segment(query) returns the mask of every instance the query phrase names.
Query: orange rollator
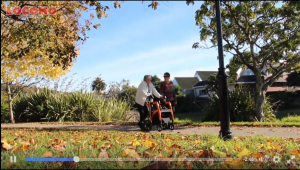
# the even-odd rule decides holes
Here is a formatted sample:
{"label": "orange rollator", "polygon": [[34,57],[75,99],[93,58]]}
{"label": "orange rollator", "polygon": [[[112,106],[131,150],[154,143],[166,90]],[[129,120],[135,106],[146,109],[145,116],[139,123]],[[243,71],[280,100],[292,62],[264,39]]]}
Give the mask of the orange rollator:
{"label": "orange rollator", "polygon": [[[147,118],[146,118],[144,126],[145,126],[146,131],[151,131],[153,125],[157,124],[157,129],[159,132],[163,130],[164,129],[168,129],[173,130],[174,128],[174,119],[173,108],[171,104],[171,102],[165,101],[167,102],[153,101],[154,96],[149,96],[146,100],[146,105],[150,114],[148,114]],[[166,107],[164,106],[168,106],[168,108]],[[155,105],[155,109],[154,107]]]}

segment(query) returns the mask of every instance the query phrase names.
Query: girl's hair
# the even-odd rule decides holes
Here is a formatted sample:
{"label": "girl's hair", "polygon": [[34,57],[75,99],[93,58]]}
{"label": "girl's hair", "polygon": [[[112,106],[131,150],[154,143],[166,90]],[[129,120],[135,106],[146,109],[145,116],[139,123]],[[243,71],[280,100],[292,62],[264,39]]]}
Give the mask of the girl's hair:
{"label": "girl's hair", "polygon": [[145,81],[150,78],[151,78],[151,75],[145,75],[143,80]]}

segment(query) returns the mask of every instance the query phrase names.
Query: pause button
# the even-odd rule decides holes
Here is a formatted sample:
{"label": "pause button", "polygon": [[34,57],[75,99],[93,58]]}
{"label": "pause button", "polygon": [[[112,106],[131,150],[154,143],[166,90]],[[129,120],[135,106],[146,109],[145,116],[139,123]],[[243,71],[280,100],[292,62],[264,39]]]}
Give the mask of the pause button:
{"label": "pause button", "polygon": [[16,162],[16,156],[10,156],[10,160],[11,164],[12,162]]}

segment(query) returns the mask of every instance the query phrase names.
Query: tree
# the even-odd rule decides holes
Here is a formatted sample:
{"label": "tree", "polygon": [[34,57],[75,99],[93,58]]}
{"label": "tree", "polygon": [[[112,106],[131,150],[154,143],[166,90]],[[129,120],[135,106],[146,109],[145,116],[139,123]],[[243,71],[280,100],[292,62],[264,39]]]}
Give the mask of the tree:
{"label": "tree", "polygon": [[[54,66],[61,66],[64,70],[72,66],[72,62],[74,62],[79,54],[79,49],[75,47],[82,43],[88,39],[86,32],[90,30],[92,25],[96,30],[101,24],[91,22],[95,17],[93,13],[90,13],[90,18],[88,19],[82,18],[81,12],[89,12],[89,10],[95,10],[98,19],[109,17],[106,11],[110,8],[107,6],[103,6],[99,1],[1,1],[1,62],[2,58],[19,59],[28,57],[31,58],[41,57],[41,55],[50,60]],[[21,8],[25,7],[36,8],[43,6],[49,7],[54,5],[58,11],[53,15],[38,15],[29,18],[21,13],[21,15],[7,15],[7,7],[16,7],[18,6]],[[149,6],[156,10],[158,3],[154,1]],[[121,8],[121,4],[117,1],[114,2],[114,8]],[[80,18],[84,20],[84,22],[80,22]]]}
{"label": "tree", "polygon": [[[216,94],[218,90],[218,83],[217,74],[212,74],[214,75],[209,76],[205,90],[209,95],[211,94],[207,92],[211,92],[215,94]],[[210,97],[212,97],[211,95]]]}
{"label": "tree", "polygon": [[130,81],[128,80],[123,79],[121,82],[113,82],[109,85],[109,89],[107,94],[108,94],[109,97],[116,98],[120,100],[124,100],[127,101],[128,104],[132,106],[135,104],[135,97],[137,92],[137,88],[134,86],[130,86]]}
{"label": "tree", "polygon": [[106,86],[106,83],[103,81],[101,77],[96,77],[96,79],[92,82],[91,87],[92,87],[92,91],[95,91],[99,94],[101,94],[101,91],[105,90]]}
{"label": "tree", "polygon": [[[28,88],[32,88],[33,90],[33,85],[36,85],[41,82],[45,80],[45,77],[38,76],[34,77],[33,77],[26,76],[19,79],[15,82],[3,82],[3,85],[7,86],[5,88],[4,86],[4,91],[6,94],[8,98],[8,108],[10,120],[11,124],[15,122],[13,112],[13,106],[12,102],[15,97],[19,95],[18,94]],[[36,87],[36,92],[38,92],[38,90]]]}
{"label": "tree", "polygon": [[[282,75],[283,72],[289,72],[295,70],[300,70],[300,27],[299,23],[300,17],[299,13],[300,5],[298,2],[290,1],[284,1],[281,7],[276,7],[277,1],[221,1],[221,15],[224,47],[224,51],[234,55],[228,67],[235,73],[240,67],[246,67],[252,70],[256,77],[255,108],[256,116],[259,121],[262,121],[264,117],[263,108],[265,101],[266,91],[271,84]],[[212,48],[217,46],[217,33],[216,28],[215,5],[214,1],[205,1],[197,11],[195,17],[196,23],[200,28],[200,41],[210,40],[211,44],[205,43],[201,46],[199,42],[193,44],[193,48]],[[262,72],[265,67],[270,74],[269,76],[264,76]]]}
{"label": "tree", "polygon": [[119,95],[119,98],[122,100],[128,101],[127,102],[130,106],[134,106],[135,102],[135,97],[137,92],[137,88],[135,86],[131,86],[128,84],[124,84],[126,85],[123,85],[122,89]]}
{"label": "tree", "polygon": [[121,95],[122,89],[125,86],[129,86],[129,80],[126,80],[124,79],[120,82],[114,82],[110,83],[109,88],[107,94],[109,97],[114,98],[119,98],[120,93]]}
{"label": "tree", "polygon": [[155,76],[152,76],[151,82],[152,82],[158,92],[160,91],[160,85],[161,81],[159,77],[156,76],[158,75],[153,75]]}
{"label": "tree", "polygon": [[[89,19],[85,19],[80,16],[82,11],[88,12],[89,7],[95,7],[95,11],[98,18],[106,17],[109,15],[105,12],[110,8],[107,6],[102,6],[100,2],[96,1],[1,1],[1,81],[7,84],[7,92],[10,104],[12,104],[12,100],[9,85],[14,83],[27,76],[32,77],[39,75],[45,76],[51,79],[55,79],[65,75],[69,71],[79,54],[79,50],[78,46],[88,39],[86,32],[90,30],[92,25],[95,29],[101,25],[91,21],[95,17],[92,12]],[[37,15],[29,17],[21,13],[20,15],[7,15],[7,7],[26,7],[35,8],[55,6],[57,11],[54,15]],[[148,6],[156,9],[158,4],[155,0]],[[114,8],[122,7],[119,2],[114,1]],[[11,122],[14,123],[12,111],[11,109]],[[84,19],[84,25],[79,19]]]}
{"label": "tree", "polygon": [[187,96],[183,93],[182,92],[181,87],[177,85],[174,85],[176,98],[182,97],[186,97]]}
{"label": "tree", "polygon": [[300,72],[293,72],[289,74],[286,80],[287,80],[287,85],[290,86],[300,86]]}

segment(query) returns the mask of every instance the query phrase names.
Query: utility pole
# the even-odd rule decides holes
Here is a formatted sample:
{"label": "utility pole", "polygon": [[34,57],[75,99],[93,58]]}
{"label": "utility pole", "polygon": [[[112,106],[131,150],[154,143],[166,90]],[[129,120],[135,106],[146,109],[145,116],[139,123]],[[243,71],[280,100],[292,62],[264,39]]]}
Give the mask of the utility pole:
{"label": "utility pole", "polygon": [[219,109],[221,125],[220,136],[225,140],[232,139],[232,133],[230,129],[230,119],[229,104],[228,85],[227,80],[228,76],[225,70],[224,63],[223,51],[222,34],[221,17],[220,6],[220,2],[219,0],[215,0],[216,15],[217,27],[218,48],[218,50],[219,68],[217,78],[218,76],[218,87],[219,105]]}

